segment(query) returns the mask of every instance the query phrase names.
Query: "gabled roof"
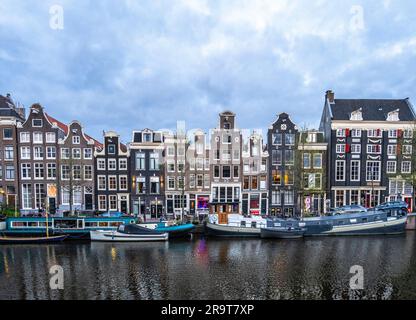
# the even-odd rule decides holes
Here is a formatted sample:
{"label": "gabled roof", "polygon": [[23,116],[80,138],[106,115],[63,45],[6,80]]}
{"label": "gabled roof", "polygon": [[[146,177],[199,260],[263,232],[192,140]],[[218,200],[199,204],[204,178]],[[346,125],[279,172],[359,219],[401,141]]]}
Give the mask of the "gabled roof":
{"label": "gabled roof", "polygon": [[24,120],[20,114],[14,109],[15,106],[11,100],[7,97],[0,95],[0,117],[14,117],[19,119]]}
{"label": "gabled roof", "polygon": [[[45,115],[50,123],[56,123],[56,125],[66,134],[64,135],[68,135],[69,130],[69,126],[56,119],[49,115],[50,114],[45,113]],[[85,137],[90,140],[93,140],[94,142],[95,147],[100,148],[102,147],[102,144],[98,141],[90,136],[86,134],[85,133]]]}
{"label": "gabled roof", "polygon": [[334,99],[334,102],[329,104],[329,107],[332,114],[332,120],[350,120],[351,113],[361,108],[363,121],[385,121],[389,112],[398,110],[400,121],[412,121],[416,120],[416,116],[412,107],[407,99]]}

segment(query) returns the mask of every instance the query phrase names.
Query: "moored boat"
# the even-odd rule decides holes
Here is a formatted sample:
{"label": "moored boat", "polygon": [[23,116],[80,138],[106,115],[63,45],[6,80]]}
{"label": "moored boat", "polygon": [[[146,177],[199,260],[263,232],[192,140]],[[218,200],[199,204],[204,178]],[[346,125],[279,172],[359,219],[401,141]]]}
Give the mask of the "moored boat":
{"label": "moored boat", "polygon": [[21,217],[8,217],[0,230],[1,233],[7,236],[38,237],[46,236],[47,228],[50,235],[68,235],[68,239],[88,239],[91,230],[115,230],[119,225],[131,223],[135,223],[137,219],[133,217],[65,217],[54,217],[49,216],[49,218],[43,217]]}
{"label": "moored boat", "polygon": [[130,242],[153,241],[165,241],[169,239],[169,234],[165,232],[162,232],[139,226],[136,224],[129,224],[125,225],[121,225],[115,230],[105,231],[107,230],[90,230],[90,237],[92,241],[124,242]]}
{"label": "moored boat", "polygon": [[5,237],[0,237],[0,244],[24,244],[45,243],[56,243],[64,241],[68,236],[69,235],[60,235],[60,236],[38,237],[11,237],[3,236]]}
{"label": "moored boat", "polygon": [[183,224],[173,224],[172,225],[170,221],[160,221],[162,222],[154,223],[144,223],[138,224],[139,226],[158,231],[163,232],[169,233],[169,239],[176,238],[185,237],[190,236],[190,233],[195,229],[195,225],[191,223]]}
{"label": "moored boat", "polygon": [[270,238],[289,239],[295,239],[302,238],[306,232],[306,228],[302,228],[280,227],[268,227],[266,228],[261,228],[261,235],[260,233],[261,238]]}
{"label": "moored boat", "polygon": [[266,219],[264,219],[259,216],[246,217],[242,215],[238,214],[228,214],[226,223],[218,223],[218,216],[215,214],[209,214],[208,217],[208,221],[205,222],[205,233],[210,236],[231,237],[260,237],[260,229],[266,226]]}

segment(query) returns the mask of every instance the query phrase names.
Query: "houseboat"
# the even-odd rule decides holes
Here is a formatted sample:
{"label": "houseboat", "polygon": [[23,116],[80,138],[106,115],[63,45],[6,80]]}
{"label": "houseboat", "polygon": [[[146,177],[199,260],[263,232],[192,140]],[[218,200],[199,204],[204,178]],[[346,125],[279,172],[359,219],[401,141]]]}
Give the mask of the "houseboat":
{"label": "houseboat", "polygon": [[90,231],[93,230],[113,230],[117,229],[119,225],[133,223],[137,223],[136,218],[128,216],[124,216],[122,217],[38,217],[10,217],[6,219],[5,223],[1,225],[0,233],[7,236],[20,236],[24,237],[31,236],[41,236],[46,235],[46,226],[48,226],[48,231],[49,235],[68,235],[68,239],[89,239]]}
{"label": "houseboat", "polygon": [[375,235],[398,234],[405,232],[407,218],[405,212],[393,210],[392,211],[382,210],[370,210],[361,212],[346,214],[338,214],[330,216],[313,217],[290,221],[282,219],[269,219],[267,228],[305,228],[304,236],[353,235]]}
{"label": "houseboat", "polygon": [[260,237],[260,232],[261,228],[266,227],[267,220],[259,216],[246,217],[242,215],[238,214],[228,214],[226,220],[219,223],[217,214],[209,214],[208,217],[208,221],[205,222],[205,234],[210,236],[233,237]]}

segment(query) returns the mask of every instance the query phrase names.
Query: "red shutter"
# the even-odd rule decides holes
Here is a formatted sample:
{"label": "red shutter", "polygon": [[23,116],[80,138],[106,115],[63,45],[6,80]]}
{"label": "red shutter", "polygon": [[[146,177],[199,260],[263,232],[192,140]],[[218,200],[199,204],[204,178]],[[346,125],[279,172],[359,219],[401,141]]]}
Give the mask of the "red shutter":
{"label": "red shutter", "polygon": [[380,137],[380,131],[381,133],[380,129],[377,129],[377,137]]}
{"label": "red shutter", "polygon": [[397,135],[400,139],[401,138],[403,134],[403,130],[399,129]]}
{"label": "red shutter", "polygon": [[346,144],[346,153],[350,153],[350,144]]}
{"label": "red shutter", "polygon": [[350,134],[350,129],[346,129],[345,133],[346,131],[346,136],[347,138]]}

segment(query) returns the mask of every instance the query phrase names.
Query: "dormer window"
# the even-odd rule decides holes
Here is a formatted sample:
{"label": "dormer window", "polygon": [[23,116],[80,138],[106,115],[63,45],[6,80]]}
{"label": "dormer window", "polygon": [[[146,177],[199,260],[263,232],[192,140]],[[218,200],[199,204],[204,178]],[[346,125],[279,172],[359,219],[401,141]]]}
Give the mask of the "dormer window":
{"label": "dormer window", "polygon": [[308,143],[315,143],[317,140],[317,134],[315,133],[308,133],[307,140]]}
{"label": "dormer window", "polygon": [[350,120],[357,120],[355,121],[363,120],[362,114],[362,110],[361,108],[357,110],[352,112],[350,118]]}
{"label": "dormer window", "polygon": [[224,122],[224,128],[225,130],[229,130],[231,126],[229,122],[225,121],[227,122]]}
{"label": "dormer window", "polygon": [[399,121],[399,109],[393,111],[388,113],[387,118],[386,120],[389,121]]}
{"label": "dormer window", "polygon": [[146,142],[151,142],[151,133],[144,133],[143,136],[143,141]]}

